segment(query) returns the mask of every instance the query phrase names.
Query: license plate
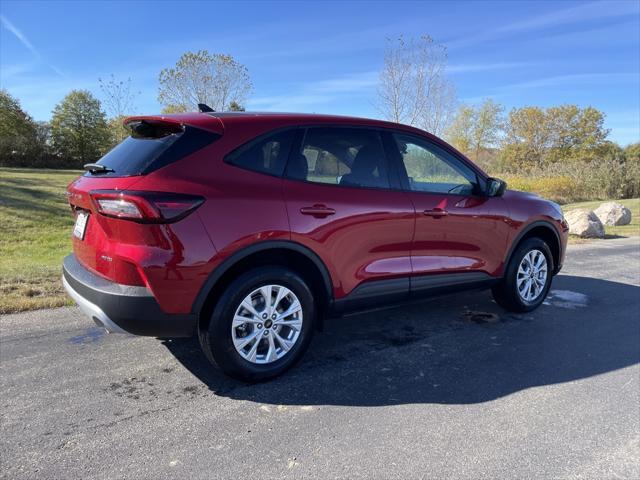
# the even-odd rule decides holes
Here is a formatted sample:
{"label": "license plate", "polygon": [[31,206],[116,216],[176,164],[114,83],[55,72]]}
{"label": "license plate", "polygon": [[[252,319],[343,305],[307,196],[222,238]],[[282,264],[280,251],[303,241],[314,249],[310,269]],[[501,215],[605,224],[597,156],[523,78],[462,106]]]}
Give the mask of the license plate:
{"label": "license plate", "polygon": [[84,238],[87,222],[90,214],[83,212],[78,212],[75,223],[73,231],[73,235],[81,240],[85,239]]}

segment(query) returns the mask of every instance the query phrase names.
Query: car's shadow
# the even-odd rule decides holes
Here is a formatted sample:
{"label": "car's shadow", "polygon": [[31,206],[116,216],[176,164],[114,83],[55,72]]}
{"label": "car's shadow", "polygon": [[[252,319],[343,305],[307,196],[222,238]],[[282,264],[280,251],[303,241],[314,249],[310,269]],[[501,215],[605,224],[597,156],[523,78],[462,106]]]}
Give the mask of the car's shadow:
{"label": "car's shadow", "polygon": [[[270,404],[368,406],[419,403],[466,404],[488,401],[532,387],[573,381],[631,366],[640,361],[640,287],[596,279],[561,275],[554,280],[551,298],[534,313],[517,315],[507,313],[492,302],[488,292],[467,293],[433,299],[421,304],[330,320],[324,332],[316,336],[310,350],[296,368],[271,382],[252,385],[230,379],[209,364],[200,351],[197,339],[164,339],[163,344],[191,373],[218,395]],[[492,315],[473,315],[479,312]]]}

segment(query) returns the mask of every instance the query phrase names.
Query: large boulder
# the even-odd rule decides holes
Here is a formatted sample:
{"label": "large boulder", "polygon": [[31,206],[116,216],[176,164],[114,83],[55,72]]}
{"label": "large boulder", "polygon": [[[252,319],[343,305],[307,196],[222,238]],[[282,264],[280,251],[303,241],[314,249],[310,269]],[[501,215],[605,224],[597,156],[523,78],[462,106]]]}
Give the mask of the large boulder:
{"label": "large boulder", "polygon": [[632,218],[631,211],[623,205],[615,202],[604,202],[594,212],[605,226],[615,226],[626,225],[630,223]]}
{"label": "large boulder", "polygon": [[587,209],[581,208],[579,209],[571,210],[565,214],[565,218],[569,226],[569,233],[584,238],[604,238],[605,233],[603,224],[593,211]]}

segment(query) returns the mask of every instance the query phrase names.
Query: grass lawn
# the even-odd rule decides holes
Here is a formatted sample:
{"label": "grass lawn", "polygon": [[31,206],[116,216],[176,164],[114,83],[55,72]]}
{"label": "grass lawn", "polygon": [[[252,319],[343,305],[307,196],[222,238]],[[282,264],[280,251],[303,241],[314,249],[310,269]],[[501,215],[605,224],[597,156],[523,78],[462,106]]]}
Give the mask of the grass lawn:
{"label": "grass lawn", "polygon": [[[605,226],[605,232],[606,238],[629,237],[636,236],[640,236],[640,198],[636,198],[632,199],[616,200],[615,201],[624,205],[631,210],[632,215],[632,219],[630,224],[622,226]],[[595,210],[604,201],[587,201],[562,205],[562,208],[565,213],[576,208],[586,208],[590,210]],[[573,235],[570,239],[574,239]]]}
{"label": "grass lawn", "polygon": [[[70,237],[73,223],[73,219],[64,194],[66,187],[80,172],[67,170],[23,169],[0,168],[0,313],[7,313],[73,304],[64,292],[61,283],[61,260],[71,250]],[[631,225],[619,227],[607,227],[606,232],[608,237],[640,235],[640,198],[619,201],[631,209],[633,218]],[[595,201],[563,205],[565,211],[580,207],[595,209],[601,202]]]}
{"label": "grass lawn", "polygon": [[61,285],[61,260],[71,249],[70,235],[73,223],[73,218],[64,194],[67,184],[79,175],[79,171],[61,170],[0,168],[0,313],[6,313],[71,304]]}

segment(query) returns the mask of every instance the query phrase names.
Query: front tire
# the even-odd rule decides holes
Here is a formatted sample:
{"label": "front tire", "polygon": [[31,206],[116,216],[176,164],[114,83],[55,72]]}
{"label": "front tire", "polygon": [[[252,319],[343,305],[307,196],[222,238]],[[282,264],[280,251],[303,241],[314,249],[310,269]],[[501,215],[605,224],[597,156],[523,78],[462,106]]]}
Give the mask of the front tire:
{"label": "front tire", "polygon": [[292,270],[276,266],[268,266],[254,269],[246,272],[230,283],[216,304],[207,329],[200,333],[200,342],[205,355],[228,375],[251,382],[267,380],[283,373],[299,361],[309,346],[315,328],[316,310],[313,294],[302,277]]}
{"label": "front tire", "polygon": [[492,289],[493,297],[498,304],[507,310],[520,313],[532,311],[542,304],[547,295],[550,288],[554,269],[552,254],[547,244],[539,238],[528,238],[516,248],[506,269],[504,277],[500,283]]}

